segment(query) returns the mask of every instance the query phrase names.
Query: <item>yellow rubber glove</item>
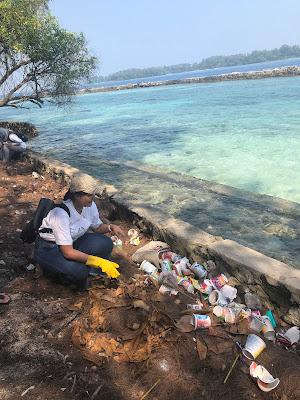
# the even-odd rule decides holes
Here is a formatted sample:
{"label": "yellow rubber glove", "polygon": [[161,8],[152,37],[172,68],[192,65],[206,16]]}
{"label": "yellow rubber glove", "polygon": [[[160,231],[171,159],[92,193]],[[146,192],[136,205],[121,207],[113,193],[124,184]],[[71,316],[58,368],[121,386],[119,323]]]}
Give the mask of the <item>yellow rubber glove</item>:
{"label": "yellow rubber glove", "polygon": [[117,278],[120,274],[117,270],[118,267],[119,269],[119,265],[115,263],[105,259],[95,256],[89,255],[87,260],[86,265],[91,266],[97,268],[101,268],[104,273],[106,273],[109,278]]}

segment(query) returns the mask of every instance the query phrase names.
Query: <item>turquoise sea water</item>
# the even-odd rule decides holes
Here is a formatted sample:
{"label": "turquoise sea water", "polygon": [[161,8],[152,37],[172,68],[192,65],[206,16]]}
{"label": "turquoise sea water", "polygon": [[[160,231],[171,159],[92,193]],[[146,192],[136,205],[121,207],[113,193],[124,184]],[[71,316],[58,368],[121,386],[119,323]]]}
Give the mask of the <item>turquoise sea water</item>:
{"label": "turquoise sea water", "polygon": [[[300,100],[299,95],[300,77],[295,77],[167,86],[122,91],[87,94],[76,96],[74,107],[69,110],[60,110],[48,104],[42,109],[20,110],[0,109],[0,120],[32,122],[42,133],[29,142],[29,147],[79,168],[102,179],[138,200],[148,203],[215,235],[232,239],[293,265],[298,266],[300,252],[299,217],[270,213],[267,207],[240,204],[236,198],[232,200],[212,193],[208,197],[202,190],[201,181],[194,180],[193,177],[231,186],[249,191],[278,197],[300,203]],[[183,175],[171,174],[167,171],[174,171]]]}
{"label": "turquoise sea water", "polygon": [[48,106],[41,110],[19,111],[4,109],[0,110],[0,119],[5,120],[27,121],[36,125],[41,132],[40,136],[30,142],[30,147],[73,164],[95,162],[99,157],[114,161],[123,160],[133,160],[142,164],[147,164],[247,190],[279,197],[300,203],[300,181],[298,177],[300,169],[300,77],[269,79],[198,84],[180,85],[115,92],[88,94],[77,96],[74,108],[68,112]]}

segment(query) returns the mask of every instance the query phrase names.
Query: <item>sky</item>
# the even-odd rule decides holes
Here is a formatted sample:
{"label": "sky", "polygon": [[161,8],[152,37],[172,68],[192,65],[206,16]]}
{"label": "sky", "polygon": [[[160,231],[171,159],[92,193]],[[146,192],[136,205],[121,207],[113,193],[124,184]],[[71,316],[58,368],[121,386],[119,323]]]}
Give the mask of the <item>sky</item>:
{"label": "sky", "polygon": [[279,48],[282,44],[293,45],[300,45],[300,0],[292,0],[156,0],[54,0],[49,3],[52,15],[56,16],[62,28],[72,32],[83,32],[93,54],[99,57],[99,75],[105,76],[112,73],[131,68],[144,68],[185,63],[199,63],[205,58],[216,55],[229,55],[267,49]]}

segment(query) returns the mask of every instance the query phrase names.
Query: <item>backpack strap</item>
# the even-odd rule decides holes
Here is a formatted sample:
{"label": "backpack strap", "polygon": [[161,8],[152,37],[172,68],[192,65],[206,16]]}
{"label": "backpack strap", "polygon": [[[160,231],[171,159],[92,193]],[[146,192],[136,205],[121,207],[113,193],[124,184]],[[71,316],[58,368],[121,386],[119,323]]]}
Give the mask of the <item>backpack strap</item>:
{"label": "backpack strap", "polygon": [[[60,208],[67,212],[67,213],[70,218],[71,214],[70,216],[70,211],[68,207],[63,203],[58,203],[60,204],[55,204],[53,208],[53,209],[56,208]],[[50,228],[43,228],[38,230],[39,233],[51,233],[54,231]]]}

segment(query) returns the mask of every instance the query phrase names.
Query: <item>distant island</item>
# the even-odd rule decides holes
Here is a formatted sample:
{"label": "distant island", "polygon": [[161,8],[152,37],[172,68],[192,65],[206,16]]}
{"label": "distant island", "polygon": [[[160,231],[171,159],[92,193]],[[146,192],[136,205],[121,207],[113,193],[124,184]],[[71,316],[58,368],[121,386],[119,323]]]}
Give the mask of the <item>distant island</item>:
{"label": "distant island", "polygon": [[146,68],[142,69],[136,69],[134,68],[121,71],[105,76],[95,76],[91,79],[90,83],[113,81],[118,81],[155,76],[171,74],[185,72],[218,68],[242,65],[272,61],[282,60],[290,58],[296,58],[300,57],[300,47],[297,45],[292,46],[285,45],[271,50],[264,50],[260,51],[256,50],[248,54],[239,54],[227,56],[214,56],[204,59],[199,63],[187,64],[189,63],[167,66]]}
{"label": "distant island", "polygon": [[288,66],[286,67],[271,69],[267,69],[259,71],[239,72],[234,72],[226,74],[217,75],[200,77],[189,78],[151,82],[128,83],[123,85],[106,86],[82,89],[76,91],[75,94],[81,94],[123,90],[144,88],[180,84],[185,84],[202,83],[226,81],[271,78],[298,76],[300,75],[300,67],[294,66]]}

